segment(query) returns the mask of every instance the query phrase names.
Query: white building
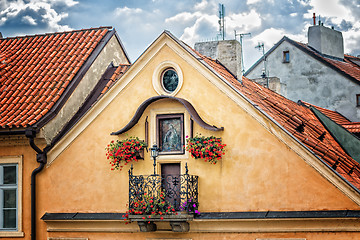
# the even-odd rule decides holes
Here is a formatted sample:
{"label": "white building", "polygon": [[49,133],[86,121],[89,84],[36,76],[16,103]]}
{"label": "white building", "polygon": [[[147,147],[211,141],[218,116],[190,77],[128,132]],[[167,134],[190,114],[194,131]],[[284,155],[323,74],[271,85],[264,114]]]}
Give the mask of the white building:
{"label": "white building", "polygon": [[[328,28],[321,25],[311,26],[308,31],[308,44],[299,43],[285,36],[276,44],[244,74],[247,78],[256,79],[260,82],[267,82],[270,88],[288,98],[294,101],[302,100],[309,103],[338,112],[343,115],[351,121],[360,122],[360,58],[347,55],[344,55],[344,51],[342,33],[333,29]],[[266,75],[264,75],[264,67],[266,64]],[[266,61],[264,65],[264,57]]]}

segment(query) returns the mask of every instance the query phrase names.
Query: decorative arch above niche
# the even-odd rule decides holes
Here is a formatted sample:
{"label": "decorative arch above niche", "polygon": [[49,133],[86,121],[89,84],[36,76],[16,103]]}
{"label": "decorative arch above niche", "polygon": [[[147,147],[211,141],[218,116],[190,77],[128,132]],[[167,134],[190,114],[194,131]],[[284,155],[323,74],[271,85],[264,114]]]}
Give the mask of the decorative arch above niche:
{"label": "decorative arch above niche", "polygon": [[110,135],[118,135],[124,133],[132,128],[138,122],[141,117],[143,113],[149,105],[159,100],[164,99],[170,99],[175,100],[183,105],[190,115],[192,119],[202,127],[202,128],[213,131],[222,131],[225,129],[222,127],[218,128],[218,127],[209,124],[202,120],[202,119],[197,112],[190,102],[184,99],[171,96],[159,95],[161,96],[158,96],[152,97],[143,102],[138,108],[135,114],[128,124],[123,128],[118,131],[110,133],[112,134]]}

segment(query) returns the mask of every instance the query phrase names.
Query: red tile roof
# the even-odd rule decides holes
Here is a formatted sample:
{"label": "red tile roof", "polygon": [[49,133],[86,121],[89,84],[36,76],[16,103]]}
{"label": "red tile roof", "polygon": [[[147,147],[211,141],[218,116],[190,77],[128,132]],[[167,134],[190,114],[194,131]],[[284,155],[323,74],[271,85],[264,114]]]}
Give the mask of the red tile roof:
{"label": "red tile roof", "polygon": [[335,122],[343,127],[352,133],[360,133],[360,122],[352,122],[338,112],[323,108],[311,104],[303,101],[300,101],[307,106],[313,106]]}
{"label": "red tile roof", "polygon": [[105,35],[112,30],[108,27],[102,27],[100,28],[87,29],[76,31],[19,37],[0,39],[0,81],[1,85],[0,90],[0,125],[2,128],[25,127],[35,124],[51,110],[72,82],[99,43],[103,40]]}
{"label": "red tile roof", "polygon": [[360,164],[348,155],[345,152],[338,143],[325,128],[309,108],[298,104],[252,81],[245,77],[242,77],[242,82],[240,82],[223,66],[218,62],[202,55],[193,50],[197,54],[215,71],[242,93],[242,94],[259,107],[284,128],[307,147],[348,181],[353,184],[356,188],[360,189]]}
{"label": "red tile roof", "polygon": [[317,109],[330,118],[335,122],[340,125],[345,124],[351,123],[351,121],[349,120],[344,116],[336,111],[331,110],[314,105],[303,101],[301,101],[301,103],[308,107],[311,106],[315,107]]}
{"label": "red tile roof", "polygon": [[359,134],[360,132],[360,122],[350,122],[352,123],[342,124],[342,126],[350,132],[352,133]]}
{"label": "red tile roof", "polygon": [[129,69],[130,65],[131,64],[123,64],[116,67],[116,68],[114,72],[110,78],[109,78],[107,83],[103,90],[102,89],[101,95],[102,95],[111,88],[120,77]]}

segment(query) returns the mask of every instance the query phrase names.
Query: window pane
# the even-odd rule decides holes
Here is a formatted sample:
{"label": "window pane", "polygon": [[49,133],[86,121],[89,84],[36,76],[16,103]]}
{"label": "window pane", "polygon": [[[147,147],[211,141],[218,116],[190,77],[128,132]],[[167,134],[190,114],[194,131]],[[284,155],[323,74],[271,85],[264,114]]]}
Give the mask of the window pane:
{"label": "window pane", "polygon": [[6,189],[8,190],[3,190],[4,194],[3,193],[4,199],[4,208],[16,208],[16,190],[14,189]]}
{"label": "window pane", "polygon": [[4,173],[4,179],[3,184],[16,184],[16,166],[5,166],[3,167]]}
{"label": "window pane", "polygon": [[15,229],[17,227],[16,224],[16,210],[14,209],[10,209],[12,210],[4,210],[4,218],[3,220],[4,224],[4,228],[10,228]]}

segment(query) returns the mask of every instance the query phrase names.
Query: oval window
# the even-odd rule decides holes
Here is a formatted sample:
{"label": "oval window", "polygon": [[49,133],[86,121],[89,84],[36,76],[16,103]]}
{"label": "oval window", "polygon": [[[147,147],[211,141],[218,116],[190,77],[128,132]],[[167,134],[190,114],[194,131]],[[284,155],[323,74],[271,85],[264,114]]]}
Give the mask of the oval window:
{"label": "oval window", "polygon": [[168,69],[167,69],[163,72],[161,82],[162,80],[162,85],[165,91],[166,91],[170,93],[176,90],[176,87],[177,89],[179,83],[179,79],[177,73],[174,69],[170,68]]}

